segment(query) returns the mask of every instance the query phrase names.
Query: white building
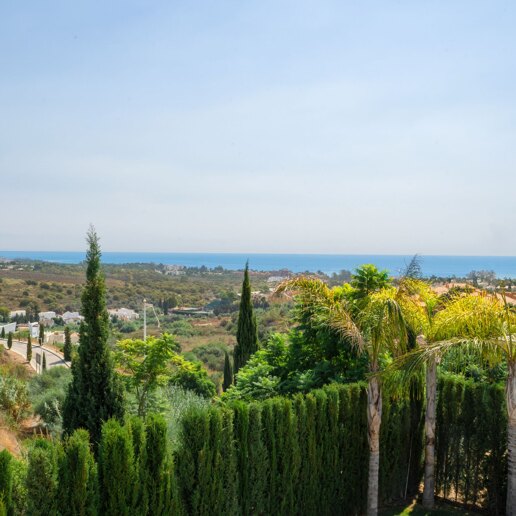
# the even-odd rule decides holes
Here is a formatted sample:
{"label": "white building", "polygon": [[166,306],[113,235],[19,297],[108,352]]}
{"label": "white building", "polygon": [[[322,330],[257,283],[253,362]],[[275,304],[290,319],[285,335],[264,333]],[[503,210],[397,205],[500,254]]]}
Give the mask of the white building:
{"label": "white building", "polygon": [[67,311],[61,316],[64,322],[64,324],[79,323],[85,318],[82,316],[77,312],[71,312]]}
{"label": "white building", "polygon": [[14,323],[9,323],[2,325],[0,325],[0,334],[2,333],[2,329],[4,331],[6,338],[9,332],[10,332],[14,333],[16,330],[17,323],[13,322]]}
{"label": "white building", "polygon": [[112,309],[108,310],[108,312],[111,317],[115,317],[116,316],[119,320],[126,321],[131,321],[135,320],[139,318],[139,314],[133,310],[131,309],[123,308],[119,308],[121,309]]}
{"label": "white building", "polygon": [[22,309],[18,310],[10,311],[10,319],[12,319],[16,317],[25,317],[26,315],[26,310],[20,310]]}
{"label": "white building", "polygon": [[41,312],[38,314],[39,320],[39,322],[43,324],[45,327],[49,327],[53,326],[54,322],[54,318],[56,317],[56,313],[53,311],[49,311],[45,312]]}

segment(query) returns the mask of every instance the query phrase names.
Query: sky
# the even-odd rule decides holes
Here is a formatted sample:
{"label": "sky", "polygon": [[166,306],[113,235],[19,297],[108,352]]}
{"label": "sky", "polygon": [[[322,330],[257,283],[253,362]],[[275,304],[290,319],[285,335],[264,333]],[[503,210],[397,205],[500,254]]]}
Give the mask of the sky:
{"label": "sky", "polygon": [[516,255],[516,2],[486,0],[275,1],[47,0],[1,0],[0,11],[0,250],[83,250],[88,224],[95,224],[105,251],[236,252]]}

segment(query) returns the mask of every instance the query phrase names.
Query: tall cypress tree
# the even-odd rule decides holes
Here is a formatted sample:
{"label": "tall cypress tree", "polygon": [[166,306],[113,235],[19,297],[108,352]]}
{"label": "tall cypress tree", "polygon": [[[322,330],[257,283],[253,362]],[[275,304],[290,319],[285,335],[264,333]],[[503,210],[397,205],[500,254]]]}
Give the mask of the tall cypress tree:
{"label": "tall cypress tree", "polygon": [[89,431],[95,452],[100,441],[102,423],[113,417],[122,419],[124,410],[121,386],[115,374],[108,346],[108,315],[106,307],[105,281],[100,266],[101,255],[98,237],[94,229],[90,228],[87,237],[89,247],[86,258],[86,284],[82,294],[82,312],[85,318],[80,324],[78,358],[72,364],[72,378],[65,401],[63,411],[63,432],[68,435],[78,428],[83,428]]}
{"label": "tall cypress tree", "polygon": [[43,323],[39,323],[39,344],[42,345],[43,345],[44,342],[45,328]]}
{"label": "tall cypress tree", "polygon": [[2,339],[5,339],[5,328],[3,325],[0,336]]}
{"label": "tall cypress tree", "polygon": [[[32,358],[32,347],[31,336],[29,332],[29,334],[27,342],[26,354],[27,360],[30,364],[30,362]],[[30,328],[29,331],[30,332]]]}
{"label": "tall cypress tree", "polygon": [[233,384],[233,370],[231,362],[229,355],[227,351],[225,351],[224,372],[223,383],[222,387],[224,392]]}
{"label": "tall cypress tree", "polygon": [[237,343],[234,350],[234,374],[236,375],[240,369],[246,364],[252,354],[258,350],[258,345],[256,321],[253,309],[251,297],[251,287],[249,278],[248,261],[245,268],[239,312],[237,335]]}
{"label": "tall cypress tree", "polygon": [[47,354],[43,353],[42,362],[42,371],[46,371],[47,367],[46,360],[46,355]]}
{"label": "tall cypress tree", "polygon": [[70,329],[67,325],[64,330],[64,345],[63,349],[64,359],[66,361],[71,361],[72,357],[71,358],[72,349],[71,338]]}
{"label": "tall cypress tree", "polygon": [[7,338],[7,346],[9,350],[12,348],[13,337],[13,333],[11,332],[9,332]]}

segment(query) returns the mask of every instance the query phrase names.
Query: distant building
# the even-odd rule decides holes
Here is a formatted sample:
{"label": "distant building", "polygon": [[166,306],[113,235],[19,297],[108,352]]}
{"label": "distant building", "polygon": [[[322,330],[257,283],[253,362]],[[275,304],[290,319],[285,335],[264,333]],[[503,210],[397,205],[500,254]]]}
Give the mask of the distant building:
{"label": "distant building", "polygon": [[[64,332],[58,331],[60,332],[51,332],[45,334],[45,342],[49,344],[64,344],[65,337]],[[72,344],[77,344],[79,340],[79,335],[77,332],[73,332],[70,336]]]}
{"label": "distant building", "polygon": [[26,310],[20,310],[22,309],[18,310],[10,311],[10,319],[14,319],[16,317],[25,317],[26,315]]}
{"label": "distant building", "polygon": [[0,333],[2,332],[2,328],[4,331],[6,336],[6,338],[9,332],[15,333],[17,325],[16,321],[11,323],[9,323],[2,325],[0,325]]}
{"label": "distant building", "polygon": [[54,325],[54,318],[56,318],[56,313],[53,311],[47,311],[45,312],[41,312],[38,314],[39,320],[39,322],[45,326],[46,327],[50,327]]}
{"label": "distant building", "polygon": [[279,283],[289,278],[286,276],[270,276],[267,280],[268,283]]}
{"label": "distant building", "polygon": [[108,310],[108,312],[111,317],[115,317],[116,316],[119,320],[126,321],[131,321],[135,320],[139,318],[139,314],[133,310],[131,309],[123,308],[119,308],[121,309],[112,309]]}
{"label": "distant building", "polygon": [[165,275],[171,275],[175,276],[184,275],[185,273],[184,269],[185,267],[181,265],[165,265]]}
{"label": "distant building", "polygon": [[68,324],[72,324],[79,323],[85,318],[82,316],[77,312],[71,312],[67,311],[60,317],[62,318],[65,325]]}

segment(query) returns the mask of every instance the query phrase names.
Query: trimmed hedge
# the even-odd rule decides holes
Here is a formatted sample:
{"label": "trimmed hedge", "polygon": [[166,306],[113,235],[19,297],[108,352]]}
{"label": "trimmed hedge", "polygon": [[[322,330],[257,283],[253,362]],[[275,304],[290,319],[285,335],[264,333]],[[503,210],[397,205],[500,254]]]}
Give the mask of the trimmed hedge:
{"label": "trimmed hedge", "polygon": [[502,385],[476,382],[453,375],[442,375],[439,380],[438,389],[436,448],[436,490],[439,495],[445,498],[485,509],[491,514],[505,514],[507,467],[507,419],[504,389]]}
{"label": "trimmed hedge", "polygon": [[[79,430],[62,443],[36,440],[29,453],[26,490],[23,494],[18,460],[10,460],[5,452],[0,455],[0,468],[2,511],[8,513],[44,514],[227,515],[355,515],[363,512],[366,501],[368,462],[365,384],[333,384],[307,394],[250,403],[239,402],[192,409],[182,419],[180,441],[173,453],[163,417],[151,415],[145,421],[130,417],[123,425],[113,420],[104,425],[99,450],[99,462],[95,463],[86,431]],[[440,376],[437,411],[437,461],[436,480],[438,495],[486,509],[492,514],[503,514],[506,484],[506,422],[504,392],[501,386],[477,383],[452,376]],[[405,399],[385,399],[381,432],[380,499],[385,503],[416,494],[422,479],[422,428],[424,409],[420,394],[414,385]]]}

